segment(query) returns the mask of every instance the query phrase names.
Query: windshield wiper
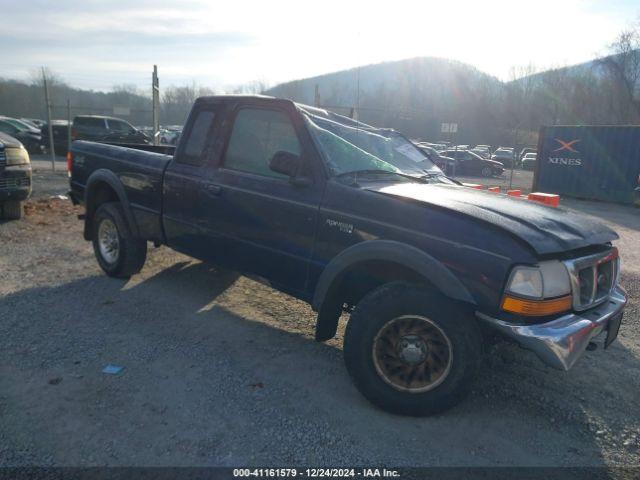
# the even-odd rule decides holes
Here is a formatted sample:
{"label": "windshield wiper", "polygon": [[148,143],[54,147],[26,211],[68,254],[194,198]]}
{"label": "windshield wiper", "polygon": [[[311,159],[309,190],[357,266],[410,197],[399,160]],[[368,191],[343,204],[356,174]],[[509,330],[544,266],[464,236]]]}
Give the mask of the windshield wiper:
{"label": "windshield wiper", "polygon": [[354,183],[357,183],[357,176],[360,174],[388,174],[400,176],[420,183],[427,183],[427,179],[423,176],[416,176],[398,172],[386,170],[370,169],[362,169],[364,170],[359,170],[344,172],[335,175],[336,178],[343,177],[350,175],[354,175]]}

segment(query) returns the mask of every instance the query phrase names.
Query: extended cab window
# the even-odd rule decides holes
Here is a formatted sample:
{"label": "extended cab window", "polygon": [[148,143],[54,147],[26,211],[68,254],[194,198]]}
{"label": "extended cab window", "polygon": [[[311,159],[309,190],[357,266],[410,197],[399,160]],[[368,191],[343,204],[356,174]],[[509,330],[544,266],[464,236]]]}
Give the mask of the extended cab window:
{"label": "extended cab window", "polygon": [[261,175],[284,178],[285,175],[270,170],[268,162],[277,151],[286,151],[300,156],[301,148],[295,130],[287,114],[281,111],[257,109],[247,109],[240,110],[236,117],[225,157],[224,166],[231,169],[253,173]]}
{"label": "extended cab window", "polygon": [[204,152],[207,144],[207,140],[215,119],[215,112],[210,110],[201,110],[197,116],[184,140],[185,144],[182,154],[178,156],[179,163],[185,163],[193,165],[202,165],[205,160]]}

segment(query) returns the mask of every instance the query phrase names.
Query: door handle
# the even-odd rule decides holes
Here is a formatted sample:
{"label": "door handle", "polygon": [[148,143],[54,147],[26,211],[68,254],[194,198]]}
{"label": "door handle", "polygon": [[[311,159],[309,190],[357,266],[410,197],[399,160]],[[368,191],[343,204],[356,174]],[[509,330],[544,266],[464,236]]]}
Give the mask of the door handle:
{"label": "door handle", "polygon": [[220,195],[222,191],[222,187],[219,185],[211,183],[204,183],[203,187],[204,187],[205,192],[210,195],[216,196]]}

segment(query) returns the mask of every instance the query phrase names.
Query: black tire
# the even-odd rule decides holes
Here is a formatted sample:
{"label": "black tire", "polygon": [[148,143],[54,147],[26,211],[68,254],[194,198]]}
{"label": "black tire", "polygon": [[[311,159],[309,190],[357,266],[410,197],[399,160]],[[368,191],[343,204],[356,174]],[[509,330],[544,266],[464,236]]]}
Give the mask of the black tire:
{"label": "black tire", "polygon": [[[372,403],[384,410],[392,413],[416,416],[425,416],[449,409],[463,399],[470,389],[480,360],[482,347],[482,336],[471,309],[436,292],[403,283],[388,283],[369,293],[358,303],[347,325],[344,342],[344,355],[346,367],[358,390]],[[451,347],[447,369],[436,381],[432,380],[433,373],[429,374],[431,384],[412,391],[401,391],[380,373],[380,360],[375,353],[378,344],[376,338],[400,317],[402,319],[409,316],[419,316],[418,324],[426,318],[432,325],[427,327],[443,334]],[[428,363],[431,354],[428,350],[425,362],[409,368],[428,368],[422,364]],[[424,345],[435,352],[441,347],[425,341]]]}
{"label": "black tire", "polygon": [[[142,269],[146,260],[147,248],[146,240],[134,237],[130,231],[121,204],[113,202],[100,205],[93,216],[93,246],[95,255],[100,266],[108,276],[120,278],[128,278]],[[107,229],[111,234],[108,238],[113,241],[109,242],[105,241]],[[112,248],[106,249],[105,244]],[[101,241],[103,246],[101,249]]]}
{"label": "black tire", "polygon": [[487,166],[486,166],[482,168],[481,173],[482,176],[487,178],[493,176],[493,171],[491,167]]}
{"label": "black tire", "polygon": [[7,220],[19,220],[23,217],[24,213],[24,206],[23,202],[19,201],[6,201],[2,206],[3,217]]}

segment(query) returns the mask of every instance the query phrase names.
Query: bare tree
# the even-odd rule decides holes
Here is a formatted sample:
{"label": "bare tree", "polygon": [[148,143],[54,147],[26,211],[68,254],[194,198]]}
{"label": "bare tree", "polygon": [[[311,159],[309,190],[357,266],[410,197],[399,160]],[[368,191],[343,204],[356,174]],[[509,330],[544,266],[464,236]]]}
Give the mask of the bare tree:
{"label": "bare tree", "polygon": [[615,87],[621,116],[625,117],[622,121],[631,122],[640,120],[640,21],[635,26],[621,32],[616,40],[610,47],[610,55],[601,59],[600,63],[613,82]]}
{"label": "bare tree", "polygon": [[267,82],[260,80],[255,80],[250,82],[240,85],[236,87],[232,90],[232,93],[237,94],[261,94],[269,88]]}
{"label": "bare tree", "polygon": [[[44,76],[46,76],[47,82],[50,88],[62,87],[66,87],[68,85],[66,83],[60,75],[52,70],[48,67],[44,67]],[[37,68],[35,69],[31,69],[29,73],[30,81],[31,84],[38,87],[43,87],[44,80],[43,79],[43,68]]]}
{"label": "bare tree", "polygon": [[214,91],[207,87],[198,86],[195,82],[190,85],[182,86],[171,86],[166,89],[162,95],[161,108],[161,116],[163,123],[178,124],[184,123],[189,112],[197,97],[215,94]]}
{"label": "bare tree", "polygon": [[124,84],[114,85],[112,88],[112,92],[115,93],[124,94],[139,95],[138,87],[134,84],[130,84],[122,83]]}

